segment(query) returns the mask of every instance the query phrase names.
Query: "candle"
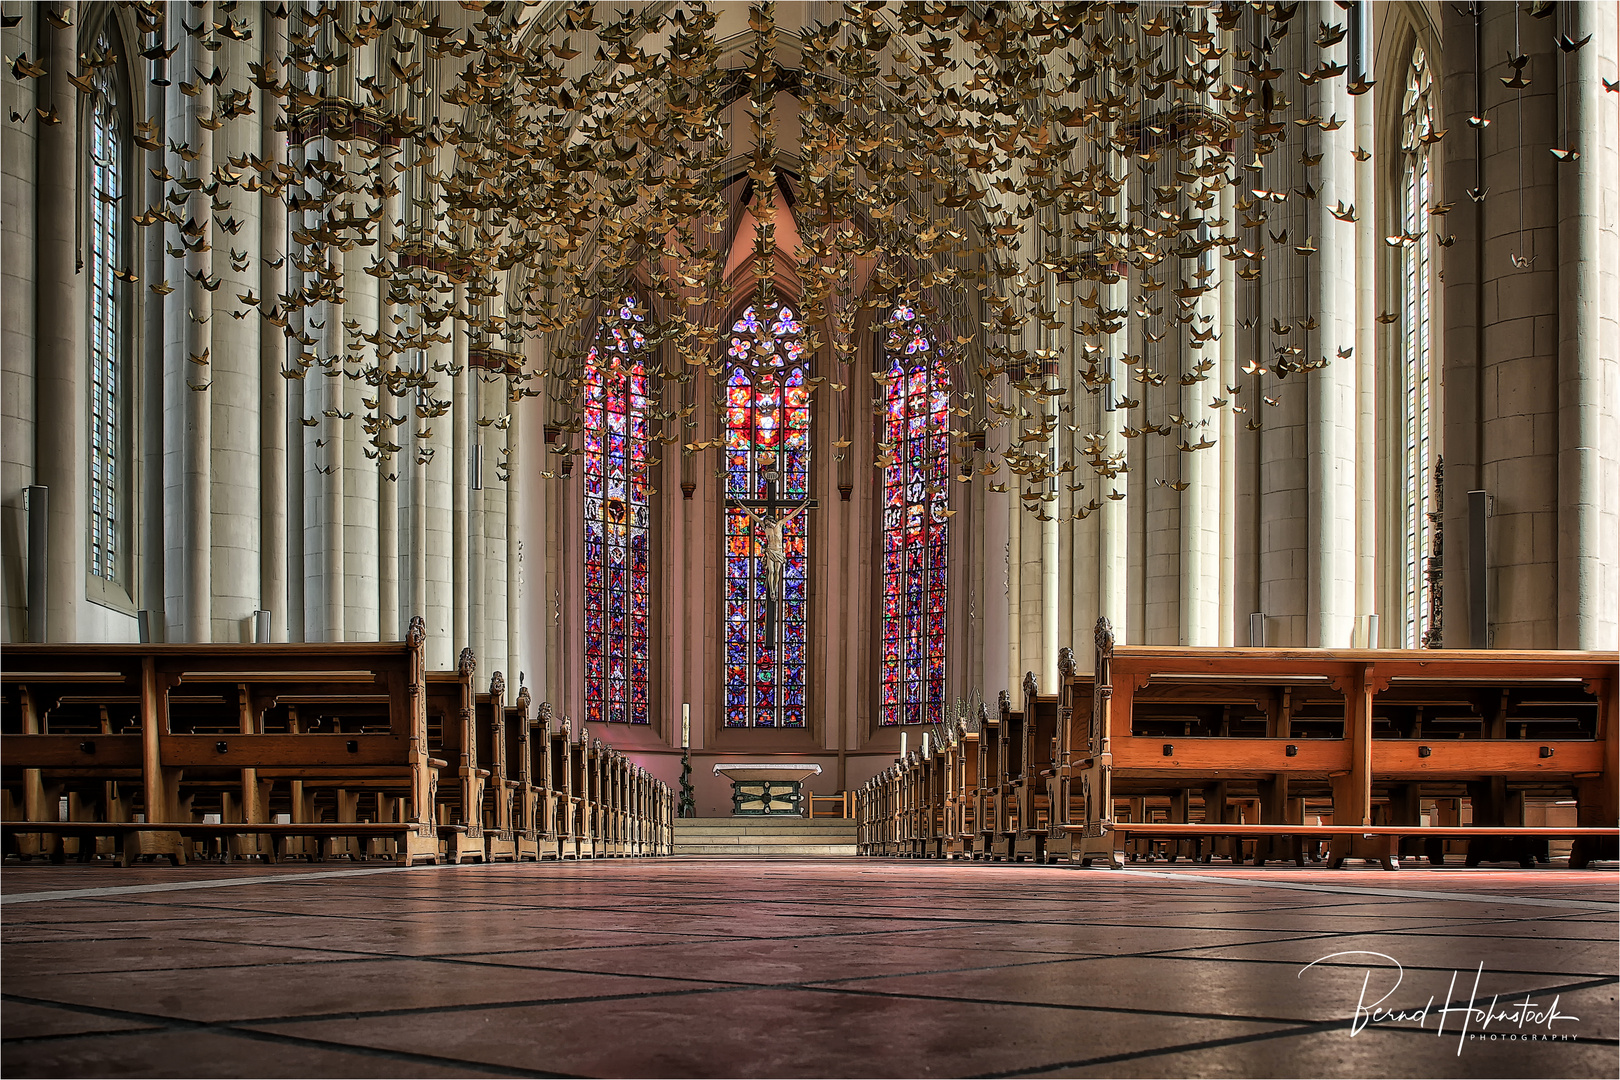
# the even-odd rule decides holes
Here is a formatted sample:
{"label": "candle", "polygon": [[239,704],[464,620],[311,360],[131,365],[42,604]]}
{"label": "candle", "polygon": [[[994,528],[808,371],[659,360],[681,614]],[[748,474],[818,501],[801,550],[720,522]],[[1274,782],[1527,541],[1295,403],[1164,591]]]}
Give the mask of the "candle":
{"label": "candle", "polygon": [[682,724],[681,745],[684,750],[690,747],[690,707],[689,703],[683,703],[682,708]]}
{"label": "candle", "polygon": [[907,733],[904,731],[901,732],[900,749],[900,757],[905,758],[907,751]]}

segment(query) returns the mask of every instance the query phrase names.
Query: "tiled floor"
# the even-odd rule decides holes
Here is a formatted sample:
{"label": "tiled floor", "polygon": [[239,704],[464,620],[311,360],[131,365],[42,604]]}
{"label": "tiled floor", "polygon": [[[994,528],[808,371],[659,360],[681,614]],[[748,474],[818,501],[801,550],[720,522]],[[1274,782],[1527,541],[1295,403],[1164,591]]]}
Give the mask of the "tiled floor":
{"label": "tiled floor", "polygon": [[[855,860],[677,860],[431,868],[225,867],[7,866],[3,878],[3,1075],[22,1076],[1615,1076],[1620,1065],[1616,875],[1611,871],[1193,869],[1098,871],[1046,867]],[[1359,1001],[1428,1016],[1353,1026]]]}

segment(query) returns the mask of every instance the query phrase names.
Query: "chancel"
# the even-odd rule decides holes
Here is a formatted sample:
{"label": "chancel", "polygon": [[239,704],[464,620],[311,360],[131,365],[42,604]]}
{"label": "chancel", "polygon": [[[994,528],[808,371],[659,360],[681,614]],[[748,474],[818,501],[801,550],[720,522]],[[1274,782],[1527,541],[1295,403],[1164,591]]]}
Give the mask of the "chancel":
{"label": "chancel", "polygon": [[168,0],[4,0],[0,184],[0,819],[7,1075],[522,1072],[655,1075],[1454,1072],[1457,1053],[1410,1021],[1334,1028],[1364,970],[1335,951],[1449,971],[1506,958],[1490,995],[1561,994],[1571,1039],[1479,1048],[1478,1072],[1613,1075],[1614,889],[1620,762],[1620,6],[1610,0],[1217,2]]}

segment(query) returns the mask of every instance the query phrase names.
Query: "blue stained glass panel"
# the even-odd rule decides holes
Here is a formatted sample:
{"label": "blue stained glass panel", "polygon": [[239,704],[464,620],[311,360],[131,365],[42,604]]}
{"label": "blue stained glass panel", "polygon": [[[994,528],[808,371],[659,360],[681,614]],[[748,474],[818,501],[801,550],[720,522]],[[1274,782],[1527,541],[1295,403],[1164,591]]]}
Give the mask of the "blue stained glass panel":
{"label": "blue stained glass panel", "polygon": [[[724,489],[728,499],[761,499],[767,497],[766,467],[776,468],[779,515],[808,494],[811,463],[811,411],[803,327],[794,311],[783,304],[745,310],[732,326],[725,353],[733,363],[725,377]],[[769,590],[763,538],[755,535],[756,525],[740,507],[726,510],[725,610],[727,727],[800,727],[804,726],[807,563],[808,514],[801,513],[785,525],[783,538],[789,560],[783,568],[782,595],[776,603],[774,625],[768,625]],[[778,642],[797,650],[778,656]]]}
{"label": "blue stained glass panel", "polygon": [[586,718],[611,723],[647,723],[649,660],[648,615],[652,585],[648,557],[650,522],[647,514],[649,439],[647,417],[649,404],[644,335],[645,305],[627,296],[604,322],[585,362],[583,451],[586,621],[591,630],[587,637],[586,699],[600,703]]}
{"label": "blue stained glass panel", "polygon": [[946,561],[948,549],[948,419],[952,401],[951,376],[933,344],[933,338],[910,304],[898,304],[890,314],[884,352],[889,367],[879,433],[890,463],[884,467],[882,537],[884,599],[881,608],[880,661],[880,724],[922,723],[931,716],[942,716],[945,691],[945,615],[948,604]]}

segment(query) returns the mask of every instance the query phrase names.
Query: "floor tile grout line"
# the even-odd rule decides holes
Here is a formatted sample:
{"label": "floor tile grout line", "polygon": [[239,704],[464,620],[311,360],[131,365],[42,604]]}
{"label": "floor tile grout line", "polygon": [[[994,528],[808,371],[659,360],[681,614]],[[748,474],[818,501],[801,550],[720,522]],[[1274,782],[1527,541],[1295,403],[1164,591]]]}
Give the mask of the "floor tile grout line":
{"label": "floor tile grout line", "polygon": [[[318,950],[337,954],[329,957],[244,964],[195,965],[186,967],[137,969],[143,973],[235,970],[250,971],[267,968],[384,962],[439,963],[501,971],[528,971],[570,975],[596,975],[611,978],[636,978],[706,983],[721,987],[751,987],[788,984],[763,984],[636,971],[611,971],[546,964],[501,963],[485,957],[507,956],[511,953],[401,955],[370,950],[347,950],[328,948]],[[1181,954],[1205,948],[1240,948],[1256,944],[1282,944],[1359,936],[1357,931],[1338,932],[1219,946],[1194,946],[1123,953],[1081,953],[1051,956],[1033,960],[961,967],[925,969],[802,981],[798,985],[835,986],[873,981],[1008,970],[1046,965],[1093,961],[1159,959],[1218,964],[1257,964],[1269,967],[1299,966],[1298,961],[1262,957],[1192,956]],[[1496,974],[1545,978],[1566,977],[1574,973],[1516,969]],[[105,969],[62,973],[75,976],[130,974],[132,969]],[[1440,966],[1405,964],[1405,970],[1413,972],[1436,972],[1450,970]],[[188,938],[212,944],[270,946],[259,943],[232,942],[206,938]],[[748,944],[767,944],[776,939],[758,939]],[[639,949],[643,945],[619,945],[612,948]],[[1609,976],[1586,972],[1588,978],[1603,979]],[[1330,964],[1326,967],[1356,967],[1352,964]],[[572,953],[585,949],[565,949],[556,951]]]}
{"label": "floor tile grout line", "polygon": [[[1288,1018],[1128,1008],[1097,1004],[1015,1001],[841,988],[810,982],[707,987],[651,994],[600,995],[563,999],[538,999],[509,1002],[477,1003],[384,1010],[354,1010],[299,1016],[241,1018],[225,1021],[204,1021],[170,1017],[8,993],[0,995],[0,999],[165,1027],[191,1029],[382,1019],[405,1016],[450,1014],[522,1008],[545,1008],[628,1000],[660,1000],[681,996],[736,992],[740,990],[797,990],[803,992],[976,1005],[1232,1022],[1273,1024],[1331,1029],[1347,1025],[1350,1020],[1313,1021]],[[1568,993],[1610,985],[1617,980],[1608,977],[1526,991],[1533,994]],[[1468,1000],[1459,998],[1447,1004],[1460,1008]],[[112,1036],[123,1032],[92,1032],[85,1035]],[[1075,1065],[1059,1064],[1044,1068],[1079,1067],[1092,1061]],[[1046,1069],[1032,1069],[1004,1075],[1017,1075]],[[1592,1040],[1606,1045],[1613,1040]]]}
{"label": "floor tile grout line", "polygon": [[[1047,1064],[1000,1072],[977,1074],[982,1080],[994,1080],[1112,1064],[1134,1060],[1145,1060],[1281,1038],[1294,1038],[1343,1028],[1348,1021],[1338,1020],[1327,1022],[1315,1022],[1287,1029],[1154,1049],[1128,1052],[1081,1060]],[[1380,1027],[1375,1030],[1381,1035],[1436,1037],[1436,1033],[1421,1028],[1401,1027]],[[1620,1040],[1578,1035],[1572,1035],[1560,1044],[1611,1046],[1620,1044]]]}
{"label": "floor tile grout line", "polygon": [[1265,1041],[1280,1038],[1322,1033],[1342,1026],[1344,1021],[1334,1021],[1292,1025],[1278,1030],[1259,1032],[1147,1050],[1125,1052],[1083,1059],[1008,1070],[975,1074],[978,1080],[998,1080],[1063,1070],[1070,1070],[1148,1059],[1182,1053],[1189,1053]]}
{"label": "floor tile grout line", "polygon": [[344,1043],[285,1033],[242,1028],[235,1025],[222,1025],[218,1029],[221,1033],[249,1040],[308,1046],[371,1057],[433,1065],[448,1066],[466,1070],[501,1076],[541,1078],[545,1080],[580,1080],[582,1074],[523,1069],[512,1066],[396,1050],[353,1043]]}
{"label": "floor tile grout line", "polygon": [[[1076,1012],[1105,1013],[1217,1021],[1236,1021],[1288,1025],[1313,1025],[1346,1026],[1351,1022],[1349,1017],[1326,1021],[1314,1021],[1292,1018],[1210,1013],[1184,1012],[1065,1002],[1038,1002],[985,998],[973,998],[859,989],[845,989],[812,983],[801,985],[800,989],[833,993],[847,993],[863,996],[991,1006],[1008,1006]],[[1617,980],[1611,976],[1525,991],[1536,995],[1573,993],[1582,990],[1595,989],[1614,984]],[[1459,1009],[1468,1003],[1467,998],[1459,998],[1440,1006]],[[1519,994],[1516,989],[1508,997]]]}
{"label": "floor tile grout line", "polygon": [[[1202,875],[1197,880],[1229,885],[1297,890],[1346,895],[1366,895],[1389,899],[1422,899],[1485,903],[1497,903],[1568,908],[1583,910],[1620,913],[1620,903],[1515,896],[1498,894],[1480,894],[1401,889],[1382,889],[1368,886],[1334,885],[1324,883],[1269,881],[1257,879],[1219,877]],[[1123,870],[1119,873],[1163,879],[1186,880],[1185,875],[1162,871]]]}
{"label": "floor tile grout line", "polygon": [[[179,1032],[194,1034],[210,1033],[242,1038],[254,1041],[308,1046],[343,1053],[430,1065],[445,1066],[506,1076],[553,1078],[557,1080],[576,1080],[579,1074],[519,1069],[515,1067],[377,1047],[349,1042],[343,1043],[281,1032],[259,1030],[240,1026],[263,1021],[194,1021],[182,1018],[153,1018],[147,1026],[130,1029],[73,1033],[68,1035],[31,1037],[0,1040],[0,1044],[9,1047],[73,1038],[97,1039]],[[72,1008],[81,1012],[104,1015],[116,1011],[63,1005],[38,999],[20,999],[32,1004],[47,1007]],[[17,995],[5,994],[5,1000],[19,1000]]]}
{"label": "floor tile grout line", "polygon": [[[222,1020],[199,1020],[183,1017],[170,1017],[102,1006],[10,993],[0,994],[0,1000],[66,1010],[113,1019],[183,1028],[241,1025],[273,1025],[343,1020],[352,1021],[513,1009],[589,1005],[618,1001],[657,1000],[676,997],[775,988],[746,984],[717,984],[666,991],[582,996],[563,998],[546,998],[404,1007],[389,1009],[358,1009],[300,1015],[237,1018]],[[118,1034],[112,1031],[85,1034]]]}

